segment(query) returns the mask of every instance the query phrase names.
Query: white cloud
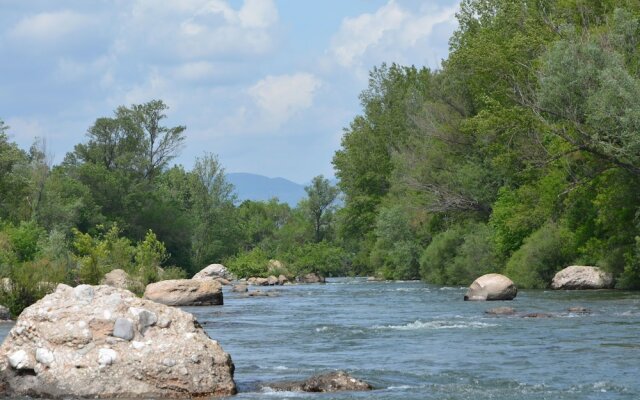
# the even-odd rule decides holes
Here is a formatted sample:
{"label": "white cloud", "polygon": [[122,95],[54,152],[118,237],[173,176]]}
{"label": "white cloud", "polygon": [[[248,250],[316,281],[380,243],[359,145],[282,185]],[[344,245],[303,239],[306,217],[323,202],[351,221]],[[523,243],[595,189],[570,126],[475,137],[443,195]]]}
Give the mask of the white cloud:
{"label": "white cloud", "polygon": [[25,39],[29,41],[50,42],[61,40],[88,28],[95,22],[95,18],[90,16],[71,11],[61,11],[57,12],[40,13],[22,18],[11,30],[10,35],[16,39]]}
{"label": "white cloud", "polygon": [[283,124],[297,113],[310,107],[313,103],[314,95],[321,85],[321,81],[313,75],[308,73],[297,73],[292,75],[268,76],[249,88],[248,92],[261,111],[264,118],[273,125],[277,127]]}
{"label": "white cloud", "polygon": [[276,7],[272,0],[245,0],[245,2],[238,14],[242,27],[255,28],[267,28],[276,23],[278,19],[278,15]]}
{"label": "white cloud", "polygon": [[399,57],[416,47],[417,43],[428,38],[436,25],[444,23],[454,23],[457,6],[436,9],[432,8],[423,9],[418,12],[404,8],[394,0],[390,0],[387,4],[378,9],[375,13],[367,13],[351,18],[345,18],[338,32],[333,38],[329,53],[336,63],[344,67],[361,67],[364,59],[372,58],[373,63],[379,63],[385,61],[392,61],[403,62]]}
{"label": "white cloud", "polygon": [[121,33],[126,39],[121,41],[118,49],[129,54],[152,53],[159,55],[178,57],[183,60],[192,60],[223,55],[240,55],[263,54],[273,47],[272,31],[278,20],[278,11],[272,0],[246,0],[239,9],[234,9],[228,1],[220,0],[157,1],[139,0],[134,3],[125,19]]}

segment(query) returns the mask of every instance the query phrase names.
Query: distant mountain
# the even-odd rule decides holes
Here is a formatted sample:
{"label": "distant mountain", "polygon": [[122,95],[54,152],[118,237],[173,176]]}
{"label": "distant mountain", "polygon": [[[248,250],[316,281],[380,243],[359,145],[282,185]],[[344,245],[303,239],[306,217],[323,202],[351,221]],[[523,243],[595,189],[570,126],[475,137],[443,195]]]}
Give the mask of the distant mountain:
{"label": "distant mountain", "polygon": [[306,193],[303,185],[293,182],[283,178],[271,178],[260,175],[248,173],[227,173],[226,176],[228,181],[233,184],[239,201],[249,200],[264,201],[276,197],[282,202],[286,202],[293,207],[302,199],[306,197]]}

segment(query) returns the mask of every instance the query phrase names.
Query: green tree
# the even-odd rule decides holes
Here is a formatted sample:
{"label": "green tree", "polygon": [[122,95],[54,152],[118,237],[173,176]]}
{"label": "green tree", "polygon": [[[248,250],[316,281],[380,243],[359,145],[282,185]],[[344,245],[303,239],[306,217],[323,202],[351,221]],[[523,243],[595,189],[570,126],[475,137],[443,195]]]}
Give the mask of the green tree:
{"label": "green tree", "polygon": [[333,207],[335,201],[338,194],[338,189],[330,184],[329,180],[320,175],[313,178],[311,184],[305,187],[307,195],[307,200],[301,204],[309,213],[313,223],[314,231],[314,239],[316,243],[322,241],[330,227]]}
{"label": "green tree", "polygon": [[215,155],[206,153],[203,157],[197,158],[193,169],[190,174],[193,203],[192,213],[196,224],[193,231],[192,248],[193,265],[200,268],[214,262],[219,262],[226,257],[235,253],[239,245],[240,234],[234,205],[235,197],[232,186],[225,178],[224,170]]}
{"label": "green tree", "polygon": [[27,176],[20,171],[28,164],[28,155],[23,151],[14,143],[10,142],[6,133],[9,128],[1,119],[0,121],[0,218],[8,219],[15,223],[30,216],[30,210],[26,201],[29,194],[30,184]]}

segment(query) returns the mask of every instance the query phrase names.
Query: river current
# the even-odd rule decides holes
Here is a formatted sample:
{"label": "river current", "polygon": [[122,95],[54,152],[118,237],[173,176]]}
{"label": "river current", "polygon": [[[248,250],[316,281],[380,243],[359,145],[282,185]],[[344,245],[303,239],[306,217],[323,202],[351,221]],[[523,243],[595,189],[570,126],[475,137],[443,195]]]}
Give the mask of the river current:
{"label": "river current", "polygon": [[[235,378],[240,393],[234,399],[269,399],[292,398],[325,399],[469,399],[477,400],[560,399],[640,399],[640,293],[612,291],[520,291],[512,302],[463,302],[465,288],[432,286],[419,282],[367,282],[361,279],[329,279],[327,284],[299,285],[260,289],[277,291],[279,296],[247,298],[225,290],[225,305],[216,307],[184,307],[194,314],[212,338],[216,339],[232,357],[236,367]],[[264,383],[309,378],[311,375],[342,369],[375,386],[373,392],[328,394],[277,392],[261,388]],[[497,306],[512,306],[519,313],[549,313],[549,318],[524,318],[520,316],[489,316],[484,311]],[[587,314],[567,312],[568,307],[587,307],[591,312]],[[0,334],[6,335],[6,326]]]}

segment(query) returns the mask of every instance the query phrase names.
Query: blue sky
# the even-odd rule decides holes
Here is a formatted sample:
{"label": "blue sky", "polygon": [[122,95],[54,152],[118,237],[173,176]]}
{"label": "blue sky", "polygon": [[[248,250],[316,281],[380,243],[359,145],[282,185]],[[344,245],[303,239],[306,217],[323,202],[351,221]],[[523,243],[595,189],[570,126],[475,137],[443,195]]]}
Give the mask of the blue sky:
{"label": "blue sky", "polygon": [[457,0],[418,1],[386,0],[95,0],[1,0],[0,5],[0,117],[10,126],[9,137],[27,149],[36,137],[44,138],[57,163],[77,144],[85,140],[85,131],[98,117],[109,116],[117,106],[143,103],[152,99],[163,99],[169,106],[167,125],[187,125],[187,141],[176,161],[190,168],[194,158],[206,151],[217,154],[228,172],[248,172],[281,177],[302,183],[319,174],[333,176],[331,158],[339,146],[343,128],[361,111],[357,95],[366,87],[368,70],[382,62],[434,67],[447,55],[448,38],[456,27]]}

